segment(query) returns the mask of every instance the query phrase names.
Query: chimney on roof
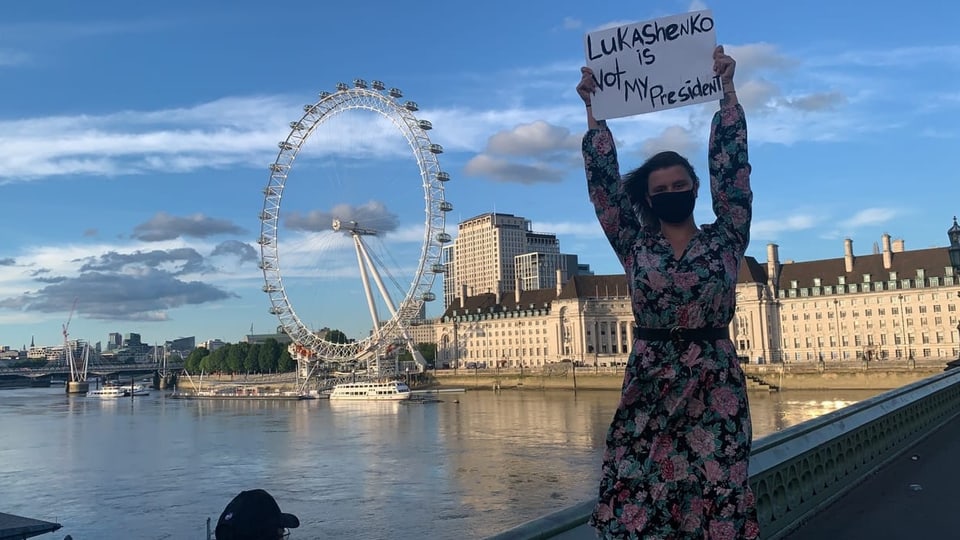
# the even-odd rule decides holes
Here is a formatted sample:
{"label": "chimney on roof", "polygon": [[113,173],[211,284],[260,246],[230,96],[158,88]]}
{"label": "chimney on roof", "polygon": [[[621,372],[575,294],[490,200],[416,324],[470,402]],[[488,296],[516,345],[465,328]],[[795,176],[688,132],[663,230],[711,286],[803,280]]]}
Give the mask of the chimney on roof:
{"label": "chimney on roof", "polygon": [[519,277],[516,277],[515,282],[515,302],[518,306],[520,302],[521,290],[521,281]]}
{"label": "chimney on roof", "polygon": [[495,304],[499,306],[502,300],[502,284],[501,280],[497,280],[496,283]]}
{"label": "chimney on roof", "polygon": [[882,236],[882,254],[883,268],[886,270],[890,270],[892,266],[892,259],[891,238],[889,234],[885,233]]}
{"label": "chimney on roof", "polygon": [[853,255],[853,243],[851,238],[845,238],[844,241],[844,254],[845,270],[848,274],[853,271],[854,256]]}
{"label": "chimney on roof", "polygon": [[898,240],[893,240],[892,245],[892,253],[900,253],[905,251],[905,244],[903,239],[896,239]]}
{"label": "chimney on roof", "polygon": [[770,242],[767,246],[767,266],[768,286],[775,292],[778,288],[779,274],[778,270],[780,265],[778,251],[778,245]]}
{"label": "chimney on roof", "polygon": [[561,293],[563,284],[563,272],[559,267],[556,271],[556,294],[559,299]]}
{"label": "chimney on roof", "polygon": [[465,301],[467,294],[467,285],[462,283],[461,287],[460,302],[460,307],[461,309],[465,308]]}

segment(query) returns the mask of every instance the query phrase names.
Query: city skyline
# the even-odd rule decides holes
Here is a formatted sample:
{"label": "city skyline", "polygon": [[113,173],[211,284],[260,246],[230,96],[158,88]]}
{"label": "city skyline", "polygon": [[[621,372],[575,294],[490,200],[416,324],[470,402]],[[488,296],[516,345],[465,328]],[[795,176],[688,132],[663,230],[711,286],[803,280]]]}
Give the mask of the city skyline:
{"label": "city skyline", "polygon": [[[279,143],[319,92],[356,78],[381,79],[421,106],[416,116],[432,122],[431,140],[445,147],[439,163],[452,176],[444,194],[453,206],[445,230],[454,235],[458,221],[490,211],[530,218],[534,231],[556,234],[563,253],[576,254],[599,275],[621,271],[595,220],[585,190],[578,146],[585,120],[574,88],[583,59],[583,34],[597,28],[696,9],[714,9],[719,40],[738,61],[737,86],[750,124],[755,210],[749,255],[764,261],[767,242],[779,243],[783,259],[812,260],[841,257],[843,237],[852,238],[858,254],[868,254],[884,232],[906,241],[907,250],[946,245],[945,232],[958,208],[949,171],[958,133],[951,121],[960,106],[960,96],[949,84],[960,67],[960,44],[927,31],[959,8],[906,11],[890,2],[874,3],[868,11],[834,3],[771,7],[765,4],[662,1],[642,8],[553,3],[546,6],[498,3],[378,12],[359,5],[323,8],[307,3],[288,4],[291,24],[266,24],[276,14],[251,2],[240,2],[228,12],[178,1],[158,6],[105,2],[79,10],[67,2],[53,3],[41,13],[26,6],[7,6],[0,36],[0,72],[8,82],[0,92],[0,184],[7,226],[0,235],[0,345],[55,344],[76,298],[69,336],[96,342],[117,329],[140,333],[150,344],[184,336],[237,342],[247,331],[272,332],[278,324],[264,292],[257,241],[263,190]],[[313,225],[345,200],[349,215],[377,215],[397,251],[419,251],[423,196],[414,188],[399,190],[392,176],[416,167],[400,138],[383,136],[375,121],[348,119],[317,134],[312,158],[337,162],[342,198],[292,184],[286,216],[301,225],[284,255],[290,283],[312,327],[342,327],[352,338],[370,329],[363,298],[316,273],[333,249],[310,235]],[[686,153],[703,177],[707,123],[715,106],[703,105],[611,121],[624,168],[638,164],[650,152],[667,147]],[[699,224],[713,220],[704,185],[696,214]],[[459,23],[485,20],[488,13],[513,14],[492,25]],[[351,273],[348,256],[326,273]],[[297,26],[298,21],[322,21],[323,28]]]}

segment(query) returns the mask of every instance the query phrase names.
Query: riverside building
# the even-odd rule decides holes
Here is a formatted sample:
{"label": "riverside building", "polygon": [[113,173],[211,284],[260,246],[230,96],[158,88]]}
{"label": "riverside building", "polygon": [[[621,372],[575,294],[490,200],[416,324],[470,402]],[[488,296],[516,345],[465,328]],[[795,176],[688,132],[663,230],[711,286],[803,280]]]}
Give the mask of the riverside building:
{"label": "riverside building", "polygon": [[[804,262],[781,261],[777,244],[767,245],[767,259],[763,264],[751,256],[743,259],[736,289],[737,309],[729,331],[742,362],[771,363],[956,359],[960,352],[960,228],[955,221],[948,233],[951,246],[907,251],[904,242],[885,234],[872,254],[855,255],[851,239],[844,240],[842,257]],[[437,343],[437,366],[462,367],[506,367],[537,366],[568,360],[586,366],[614,366],[626,363],[633,339],[633,316],[624,275],[578,275],[565,280],[560,270],[555,270],[555,287],[505,291],[498,287],[473,295],[463,286],[440,318],[418,326],[415,339]]]}
{"label": "riverside building", "polygon": [[556,283],[556,270],[560,269],[563,280],[577,272],[579,265],[575,255],[560,254],[559,242],[555,234],[534,232],[531,221],[523,217],[500,213],[487,213],[459,222],[457,236],[452,246],[445,246],[440,260],[444,268],[444,306],[448,307],[463,294],[462,289],[466,287],[467,294],[476,295],[484,293],[497,294],[509,294],[518,289],[525,290],[554,287]]}

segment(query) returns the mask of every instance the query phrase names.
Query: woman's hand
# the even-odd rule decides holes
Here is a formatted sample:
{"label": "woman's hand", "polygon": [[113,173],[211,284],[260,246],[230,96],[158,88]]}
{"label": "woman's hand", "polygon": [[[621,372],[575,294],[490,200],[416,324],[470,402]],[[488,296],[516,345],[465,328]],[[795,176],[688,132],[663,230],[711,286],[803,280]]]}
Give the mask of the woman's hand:
{"label": "woman's hand", "polygon": [[724,49],[722,45],[716,47],[713,54],[714,65],[713,68],[715,74],[719,76],[725,90],[733,87],[733,81],[736,65],[736,61],[731,57],[724,53]]}
{"label": "woman's hand", "polygon": [[576,88],[578,94],[587,106],[591,105],[592,96],[596,91],[596,83],[593,72],[589,67],[581,67],[581,79]]}

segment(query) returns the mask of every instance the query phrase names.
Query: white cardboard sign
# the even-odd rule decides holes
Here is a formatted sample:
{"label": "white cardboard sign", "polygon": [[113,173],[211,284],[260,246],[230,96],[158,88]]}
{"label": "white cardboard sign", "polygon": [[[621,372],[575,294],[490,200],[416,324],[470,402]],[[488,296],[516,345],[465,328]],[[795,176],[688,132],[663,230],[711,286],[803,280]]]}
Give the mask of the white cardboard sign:
{"label": "white cardboard sign", "polygon": [[598,120],[628,116],[716,100],[723,96],[720,78],[713,73],[713,51],[716,45],[716,34],[711,10],[703,10],[589,32],[585,37],[586,65],[593,70],[597,85],[597,92],[592,99],[593,114]]}

